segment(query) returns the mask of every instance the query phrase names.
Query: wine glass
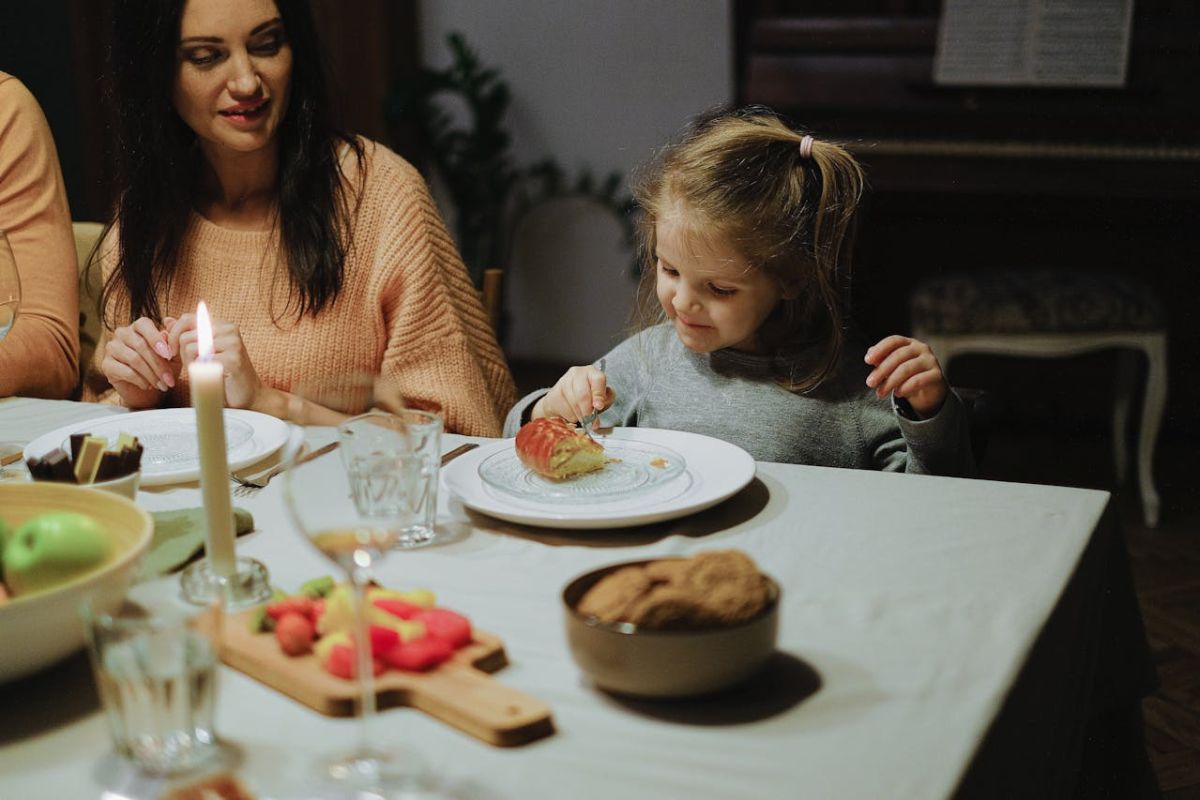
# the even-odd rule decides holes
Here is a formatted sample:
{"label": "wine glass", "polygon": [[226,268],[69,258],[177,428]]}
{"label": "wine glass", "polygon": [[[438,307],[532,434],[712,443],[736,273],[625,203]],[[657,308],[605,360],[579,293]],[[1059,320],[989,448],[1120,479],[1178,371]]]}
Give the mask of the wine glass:
{"label": "wine glass", "polygon": [[[351,415],[336,426],[341,465],[327,457],[304,461],[305,440],[327,434],[329,429],[307,429],[293,423],[285,452],[284,499],[292,521],[305,538],[344,572],[351,583],[354,614],[355,677],[359,685],[360,701],[357,745],[350,752],[334,756],[323,765],[324,776],[345,789],[347,796],[358,797],[360,792],[388,795],[402,790],[408,796],[424,780],[422,762],[412,751],[393,749],[372,740],[372,722],[377,713],[373,660],[368,632],[366,592],[374,567],[403,537],[420,490],[409,474],[418,466],[418,446],[405,424],[403,398],[396,384],[371,375],[350,375],[295,387],[290,414],[291,420],[314,420],[312,403]],[[423,788],[420,796],[431,796]]]}
{"label": "wine glass", "polygon": [[20,280],[14,255],[4,231],[0,230],[0,342],[5,338],[15,323],[21,296]]}

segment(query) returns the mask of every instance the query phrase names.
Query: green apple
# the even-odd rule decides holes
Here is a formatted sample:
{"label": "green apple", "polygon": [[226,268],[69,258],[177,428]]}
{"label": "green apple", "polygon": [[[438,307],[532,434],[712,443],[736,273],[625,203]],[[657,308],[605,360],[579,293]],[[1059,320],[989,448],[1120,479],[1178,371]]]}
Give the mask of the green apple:
{"label": "green apple", "polygon": [[67,581],[101,563],[109,553],[110,543],[106,530],[91,517],[80,513],[62,511],[45,513],[26,521],[9,537],[4,547],[4,578],[15,597],[48,589]]}
{"label": "green apple", "polygon": [[2,519],[0,519],[0,577],[3,577],[3,552],[11,531],[7,523]]}

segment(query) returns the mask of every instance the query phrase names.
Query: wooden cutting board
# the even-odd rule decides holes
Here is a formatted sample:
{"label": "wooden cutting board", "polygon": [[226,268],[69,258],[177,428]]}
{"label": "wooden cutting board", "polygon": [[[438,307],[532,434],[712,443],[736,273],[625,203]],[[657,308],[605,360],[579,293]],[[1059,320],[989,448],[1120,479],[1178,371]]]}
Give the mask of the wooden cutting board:
{"label": "wooden cutting board", "polygon": [[[472,643],[457,650],[453,657],[429,672],[418,673],[389,669],[374,679],[379,710],[397,706],[412,706],[492,745],[505,747],[525,744],[554,732],[550,709],[544,703],[496,681],[490,674],[508,664],[502,643],[496,636],[474,629]],[[281,651],[272,633],[254,633],[249,629],[253,608],[226,618],[222,660],[232,667],[325,715],[334,716],[354,716],[359,695],[357,682],[333,676],[320,666],[314,653],[291,658]]]}

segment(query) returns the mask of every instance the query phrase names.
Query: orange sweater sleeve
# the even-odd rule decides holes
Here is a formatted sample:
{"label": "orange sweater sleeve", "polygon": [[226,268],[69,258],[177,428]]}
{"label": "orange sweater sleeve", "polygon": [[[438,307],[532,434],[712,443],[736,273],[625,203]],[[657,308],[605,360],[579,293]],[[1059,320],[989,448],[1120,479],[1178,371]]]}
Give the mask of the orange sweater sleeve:
{"label": "orange sweater sleeve", "polygon": [[55,147],[47,121],[32,94],[16,79],[0,72],[0,230],[4,230],[14,254],[22,287],[22,297],[16,324],[0,345],[0,396],[19,395],[54,398],[69,398],[78,383],[79,338],[77,264],[68,202]]}
{"label": "orange sweater sleeve", "polygon": [[500,436],[505,415],[516,399],[515,384],[475,288],[421,176],[411,166],[392,155],[398,174],[388,221],[390,230],[380,238],[377,269],[389,277],[384,287],[383,304],[388,340],[382,364],[382,373],[398,379],[412,397],[442,406],[446,431],[479,436]]}

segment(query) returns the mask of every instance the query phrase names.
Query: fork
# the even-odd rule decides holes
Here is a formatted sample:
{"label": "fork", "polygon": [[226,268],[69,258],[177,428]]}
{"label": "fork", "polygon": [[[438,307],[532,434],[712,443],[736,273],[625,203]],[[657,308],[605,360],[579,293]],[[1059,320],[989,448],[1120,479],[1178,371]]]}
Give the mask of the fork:
{"label": "fork", "polygon": [[[264,473],[243,477],[231,472],[230,477],[240,485],[234,490],[233,495],[240,497],[249,497],[267,485],[271,479],[288,468],[289,464],[281,463]],[[339,442],[335,441],[303,456],[293,464],[297,466],[332,451],[338,447]]]}
{"label": "fork", "polygon": [[[597,408],[578,422],[586,435],[592,436],[591,426],[602,411]],[[602,356],[598,365],[602,375],[605,371],[606,365],[606,359]]]}

